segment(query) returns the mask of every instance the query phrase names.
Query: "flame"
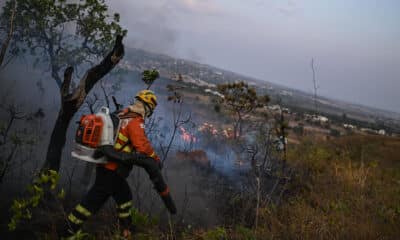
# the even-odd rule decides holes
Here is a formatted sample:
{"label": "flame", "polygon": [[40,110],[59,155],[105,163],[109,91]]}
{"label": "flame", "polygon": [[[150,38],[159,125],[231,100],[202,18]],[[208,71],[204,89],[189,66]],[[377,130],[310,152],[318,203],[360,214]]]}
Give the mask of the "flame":
{"label": "flame", "polygon": [[188,132],[184,127],[180,127],[181,135],[181,137],[183,141],[192,143],[197,142],[197,138],[193,135]]}
{"label": "flame", "polygon": [[215,137],[221,136],[225,138],[230,139],[234,137],[234,133],[232,129],[230,128],[218,130],[214,125],[207,122],[204,122],[198,129],[199,132],[201,132],[209,134]]}
{"label": "flame", "polygon": [[[217,129],[213,124],[206,122],[204,122],[197,130],[198,132],[207,134],[207,136],[210,136],[218,138],[233,139],[235,134],[232,128],[221,129]],[[183,141],[191,143],[198,142],[198,138],[196,137],[185,129],[184,127],[180,127],[181,137]]]}
{"label": "flame", "polygon": [[219,132],[213,125],[214,124],[210,124],[206,122],[201,125],[203,126],[200,126],[198,130],[201,132],[206,132],[211,134],[215,136],[216,136],[220,133]]}
{"label": "flame", "polygon": [[223,136],[229,139],[235,138],[234,137],[234,131],[230,128],[226,128],[228,129],[224,129],[223,132]]}

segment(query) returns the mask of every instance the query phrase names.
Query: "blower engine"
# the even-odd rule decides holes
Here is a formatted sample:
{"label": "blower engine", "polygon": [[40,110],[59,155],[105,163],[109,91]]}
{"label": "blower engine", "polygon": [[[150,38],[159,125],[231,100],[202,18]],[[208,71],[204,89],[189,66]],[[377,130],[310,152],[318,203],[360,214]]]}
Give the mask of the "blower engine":
{"label": "blower engine", "polygon": [[78,128],[76,132],[75,138],[75,142],[71,156],[84,161],[96,163],[106,163],[107,161],[105,157],[95,158],[93,156],[95,151],[98,146],[105,145],[114,145],[115,141],[115,136],[119,129],[119,117],[115,114],[110,114],[109,108],[103,106],[96,114],[85,115],[81,117]]}

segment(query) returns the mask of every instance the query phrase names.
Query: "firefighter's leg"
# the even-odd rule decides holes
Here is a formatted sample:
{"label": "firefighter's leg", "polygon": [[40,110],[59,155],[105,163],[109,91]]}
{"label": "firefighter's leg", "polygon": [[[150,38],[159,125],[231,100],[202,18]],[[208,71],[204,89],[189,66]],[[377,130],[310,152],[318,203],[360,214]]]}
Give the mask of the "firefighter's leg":
{"label": "firefighter's leg", "polygon": [[82,225],[91,215],[95,214],[106,201],[113,191],[112,186],[112,181],[111,176],[105,168],[98,167],[96,173],[96,179],[94,184],[81,202],[82,203],[78,204],[68,216],[68,222],[71,232],[75,232],[81,229]]}
{"label": "firefighter's leg", "polygon": [[130,211],[132,207],[132,194],[129,186],[126,180],[125,179],[118,176],[119,180],[119,183],[113,194],[113,197],[117,205],[118,217],[120,225],[123,229],[127,229],[134,230],[134,226],[132,224],[130,213]]}
{"label": "firefighter's leg", "polygon": [[88,209],[82,206],[82,204],[78,204],[67,217],[68,221],[68,227],[71,233],[74,233],[81,229],[81,228],[83,224],[87,219],[87,218],[91,216],[92,214]]}

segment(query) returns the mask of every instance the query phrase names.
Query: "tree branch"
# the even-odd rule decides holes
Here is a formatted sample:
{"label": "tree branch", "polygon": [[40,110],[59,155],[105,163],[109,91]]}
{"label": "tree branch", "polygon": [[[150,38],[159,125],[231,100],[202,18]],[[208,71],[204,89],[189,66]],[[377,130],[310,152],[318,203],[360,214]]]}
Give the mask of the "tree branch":
{"label": "tree branch", "polygon": [[122,58],[124,54],[124,48],[122,42],[123,36],[118,35],[113,49],[101,62],[101,63],[93,67],[87,71],[85,75],[80,81],[78,88],[74,92],[71,97],[70,101],[76,101],[77,105],[81,105],[88,93],[98,81],[115,67]]}
{"label": "tree branch", "polygon": [[72,78],[72,74],[74,70],[75,69],[71,66],[67,67],[64,73],[64,80],[61,86],[61,92],[60,90],[62,100],[63,100],[69,95],[69,91]]}
{"label": "tree branch", "polygon": [[115,97],[116,96],[112,96],[112,99],[116,109],[116,111],[119,111],[122,107],[123,109],[123,105],[118,103]]}
{"label": "tree branch", "polygon": [[8,113],[10,117],[9,118],[6,128],[0,132],[1,136],[2,134],[3,139],[0,143],[0,146],[6,144],[8,139],[8,135],[11,128],[15,120],[22,120],[26,118],[26,117],[22,112],[18,111],[17,107],[16,106],[11,104],[12,105],[10,105],[6,107],[1,106],[1,108],[4,108]]}
{"label": "tree branch", "polygon": [[96,104],[99,100],[99,99],[96,93],[93,93],[93,98],[90,96],[87,98],[85,102],[87,105],[91,114],[94,114],[97,108],[96,109]]}
{"label": "tree branch", "polygon": [[317,98],[317,92],[318,88],[316,80],[314,65],[314,58],[312,58],[311,62],[312,74],[313,78],[314,94],[314,103],[315,111],[316,113],[314,114],[318,115],[318,111]]}
{"label": "tree branch", "polygon": [[18,147],[18,145],[16,144],[14,144],[12,149],[10,153],[4,161],[4,166],[2,166],[2,168],[0,172],[0,182],[1,184],[3,180],[5,175],[7,172],[10,166],[10,164],[13,158],[14,154],[15,154]]}
{"label": "tree branch", "polygon": [[107,108],[110,108],[109,97],[106,90],[104,85],[104,81],[101,81],[100,86],[102,90],[105,100]]}

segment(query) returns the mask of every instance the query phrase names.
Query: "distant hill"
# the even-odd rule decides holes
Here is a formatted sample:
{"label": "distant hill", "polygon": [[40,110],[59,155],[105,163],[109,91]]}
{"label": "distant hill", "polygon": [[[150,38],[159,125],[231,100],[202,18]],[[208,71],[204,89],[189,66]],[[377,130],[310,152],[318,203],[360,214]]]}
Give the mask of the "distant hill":
{"label": "distant hill", "polygon": [[[300,90],[292,89],[292,88],[247,76],[221,69],[205,64],[203,64],[188,60],[175,58],[165,55],[128,47],[123,62],[119,65],[123,68],[133,71],[141,71],[145,69],[152,68],[158,69],[163,77],[175,80],[180,79],[204,87],[213,88],[217,84],[228,82],[241,81],[245,81],[252,85],[254,85],[259,93],[270,95],[274,103],[280,103],[286,107],[312,113],[315,111],[313,95]],[[400,113],[393,112],[334,99],[318,96],[318,113],[332,116],[349,118],[358,121],[385,126],[389,126],[393,131],[400,132]]]}

